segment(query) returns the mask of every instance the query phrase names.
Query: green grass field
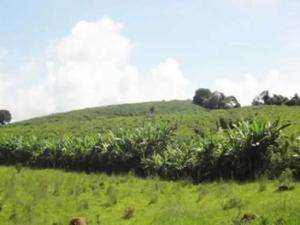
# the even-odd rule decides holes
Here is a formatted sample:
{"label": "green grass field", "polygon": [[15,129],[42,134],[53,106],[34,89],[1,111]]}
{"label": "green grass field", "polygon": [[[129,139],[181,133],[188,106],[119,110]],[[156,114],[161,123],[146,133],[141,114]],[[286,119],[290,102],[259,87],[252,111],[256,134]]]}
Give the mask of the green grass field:
{"label": "green grass field", "polygon": [[69,173],[57,170],[35,170],[17,167],[0,167],[0,174],[1,178],[0,187],[1,192],[0,199],[0,224],[13,225],[67,225],[72,217],[86,217],[91,225],[137,224],[141,225],[160,224],[168,225],[172,224],[181,225],[214,225],[249,224],[241,219],[246,214],[253,214],[256,218],[250,224],[279,224],[298,225],[300,220],[300,192],[298,183],[292,191],[276,192],[276,181],[255,182],[240,184],[233,182],[217,182],[197,185],[193,185],[187,181],[163,181],[156,178],[140,179],[131,175],[115,176],[109,176],[102,174]]}

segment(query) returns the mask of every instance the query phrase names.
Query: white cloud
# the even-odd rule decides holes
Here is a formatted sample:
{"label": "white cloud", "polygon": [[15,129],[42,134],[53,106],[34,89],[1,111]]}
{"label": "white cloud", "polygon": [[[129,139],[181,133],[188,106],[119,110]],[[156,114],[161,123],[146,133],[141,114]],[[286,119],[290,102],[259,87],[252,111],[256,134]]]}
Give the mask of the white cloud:
{"label": "white cloud", "polygon": [[300,77],[295,73],[288,73],[280,72],[277,70],[271,70],[266,74],[258,78],[251,74],[247,74],[239,79],[219,79],[215,81],[213,86],[215,90],[219,90],[224,92],[228,95],[232,95],[236,96],[242,105],[248,105],[252,103],[253,98],[263,91],[268,90],[272,93],[285,95],[290,97],[296,93],[300,93]]}
{"label": "white cloud", "polygon": [[[174,59],[168,59],[156,66],[147,74],[140,74],[136,66],[130,63],[130,55],[133,45],[130,40],[122,34],[123,25],[114,21],[107,17],[103,17],[100,21],[93,22],[81,21],[75,25],[70,34],[51,47],[48,52],[48,58],[45,64],[46,77],[39,79],[32,79],[38,71],[32,62],[27,65],[21,67],[19,74],[0,76],[0,101],[3,107],[8,107],[13,112],[15,119],[18,120],[59,111],[63,111],[100,105],[142,101],[148,100],[175,99],[183,99],[188,97],[187,93],[189,82],[184,76],[181,70],[178,62]],[[28,82],[29,79],[36,82]]]}
{"label": "white cloud", "polygon": [[[137,66],[132,64],[130,60],[133,43],[122,34],[123,25],[107,17],[105,17],[98,21],[91,22],[81,21],[75,25],[70,34],[57,42],[48,51],[47,58],[43,66],[32,61],[20,66],[19,72],[13,73],[0,69],[0,107],[7,108],[12,111],[15,120],[19,120],[50,113],[100,105],[157,100],[184,99],[191,98],[195,89],[183,73],[177,60],[170,58],[156,65],[145,74],[140,73]],[[280,71],[274,70],[260,77],[248,74],[238,79],[219,79],[215,81],[211,88],[222,91],[229,95],[235,95],[243,105],[250,104],[252,99],[262,91],[267,89],[274,93],[278,93],[290,96],[299,91],[300,78],[297,73],[300,69],[298,59],[283,60],[279,65]],[[6,51],[0,49],[0,65],[5,62]]]}

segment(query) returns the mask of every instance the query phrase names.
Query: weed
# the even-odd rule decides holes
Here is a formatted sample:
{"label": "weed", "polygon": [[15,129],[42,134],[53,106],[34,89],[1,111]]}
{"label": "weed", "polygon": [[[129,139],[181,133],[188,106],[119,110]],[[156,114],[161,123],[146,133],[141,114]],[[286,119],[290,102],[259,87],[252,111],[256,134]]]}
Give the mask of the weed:
{"label": "weed", "polygon": [[198,203],[202,201],[208,193],[207,189],[201,185],[199,185],[198,188],[198,197],[196,201]]}
{"label": "weed", "polygon": [[153,191],[150,195],[150,200],[148,204],[150,205],[153,204],[157,203],[157,202],[159,198],[158,194],[154,192]]}
{"label": "weed", "polygon": [[286,225],[287,223],[287,221],[283,218],[279,218],[275,221],[275,225]]}
{"label": "weed", "polygon": [[117,204],[117,193],[116,189],[112,186],[110,185],[107,189],[106,193],[108,197],[108,202],[109,200],[108,204],[110,205],[114,205]]}
{"label": "weed", "polygon": [[278,177],[277,191],[286,191],[294,189],[295,185],[294,184],[293,178],[293,174],[291,170],[289,169],[285,169],[287,170],[283,171],[279,178]]}
{"label": "weed", "polygon": [[261,216],[259,220],[259,225],[268,225],[269,223],[269,221],[267,217]]}
{"label": "weed", "polygon": [[122,218],[124,219],[128,219],[127,220],[133,217],[134,215],[135,210],[134,207],[128,207],[124,209]]}
{"label": "weed", "polygon": [[235,198],[231,198],[227,200],[221,204],[222,209],[226,211],[232,209],[236,209],[240,210],[242,207],[242,202],[240,198],[234,197]]}
{"label": "weed", "polygon": [[267,187],[267,184],[268,180],[267,175],[263,175],[259,177],[258,182],[258,192],[262,192],[266,191]]}

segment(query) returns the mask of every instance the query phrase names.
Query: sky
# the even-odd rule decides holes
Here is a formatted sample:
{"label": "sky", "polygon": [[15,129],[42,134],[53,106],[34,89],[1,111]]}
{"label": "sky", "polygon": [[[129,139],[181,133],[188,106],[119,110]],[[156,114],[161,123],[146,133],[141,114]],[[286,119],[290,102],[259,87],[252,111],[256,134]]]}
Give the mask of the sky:
{"label": "sky", "polygon": [[175,0],[131,0],[112,0],[108,1],[94,0],[47,0],[43,1],[29,0],[24,1],[10,0],[0,0],[0,107],[10,110],[15,121],[53,113],[88,107],[115,104],[158,100],[191,99],[196,89],[201,87],[221,91],[228,95],[235,95],[242,105],[250,105],[252,99],[262,91],[267,89],[271,92],[291,96],[296,93],[300,93],[300,0],[189,0],[185,1]]}

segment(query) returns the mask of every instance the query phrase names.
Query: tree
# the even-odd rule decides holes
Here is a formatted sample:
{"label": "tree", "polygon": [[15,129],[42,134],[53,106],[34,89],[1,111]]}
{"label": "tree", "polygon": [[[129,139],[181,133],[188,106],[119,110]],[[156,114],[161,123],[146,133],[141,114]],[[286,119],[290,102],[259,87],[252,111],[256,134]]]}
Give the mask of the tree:
{"label": "tree", "polygon": [[193,103],[197,105],[203,106],[203,104],[211,95],[212,94],[210,90],[209,89],[201,88],[197,90],[196,89],[195,95],[193,99]]}
{"label": "tree", "polygon": [[270,98],[271,98],[269,94],[269,91],[267,90],[265,90],[256,97],[254,99],[252,103],[252,105],[258,105],[269,104],[270,102]]}
{"label": "tree", "polygon": [[155,111],[155,107],[153,106],[151,106],[149,110],[149,114],[152,115],[154,115]]}
{"label": "tree", "polygon": [[290,106],[295,105],[300,105],[300,99],[298,95],[296,93],[293,98],[290,99],[284,96],[277,94],[275,94],[272,96],[269,95],[269,91],[265,90],[267,91],[263,91],[259,96],[255,97],[252,103],[252,105],[286,105]]}
{"label": "tree", "polygon": [[213,109],[218,109],[225,108],[225,104],[224,99],[225,101],[226,97],[223,93],[216,91],[212,93],[210,97],[209,97],[205,103],[206,108]]}
{"label": "tree", "polygon": [[285,104],[290,100],[286,97],[281,95],[278,95],[274,94],[273,97],[270,98],[269,103],[271,105],[281,105]]}
{"label": "tree", "polygon": [[212,92],[208,89],[201,88],[197,90],[196,89],[195,95],[193,99],[193,103],[200,106],[210,109],[228,109],[240,107],[240,105],[236,98],[234,96],[230,96],[226,97],[223,93],[218,91]]}
{"label": "tree", "polygon": [[300,106],[300,96],[299,98],[298,94],[295,94],[290,100],[286,102],[286,105],[291,106]]}
{"label": "tree", "polygon": [[241,107],[241,106],[237,99],[235,99],[237,98],[233,96],[229,96],[225,98],[224,101],[224,108],[226,109],[237,108]]}
{"label": "tree", "polygon": [[12,117],[9,111],[4,109],[2,110],[0,110],[0,124],[4,125],[10,122],[12,118]]}

